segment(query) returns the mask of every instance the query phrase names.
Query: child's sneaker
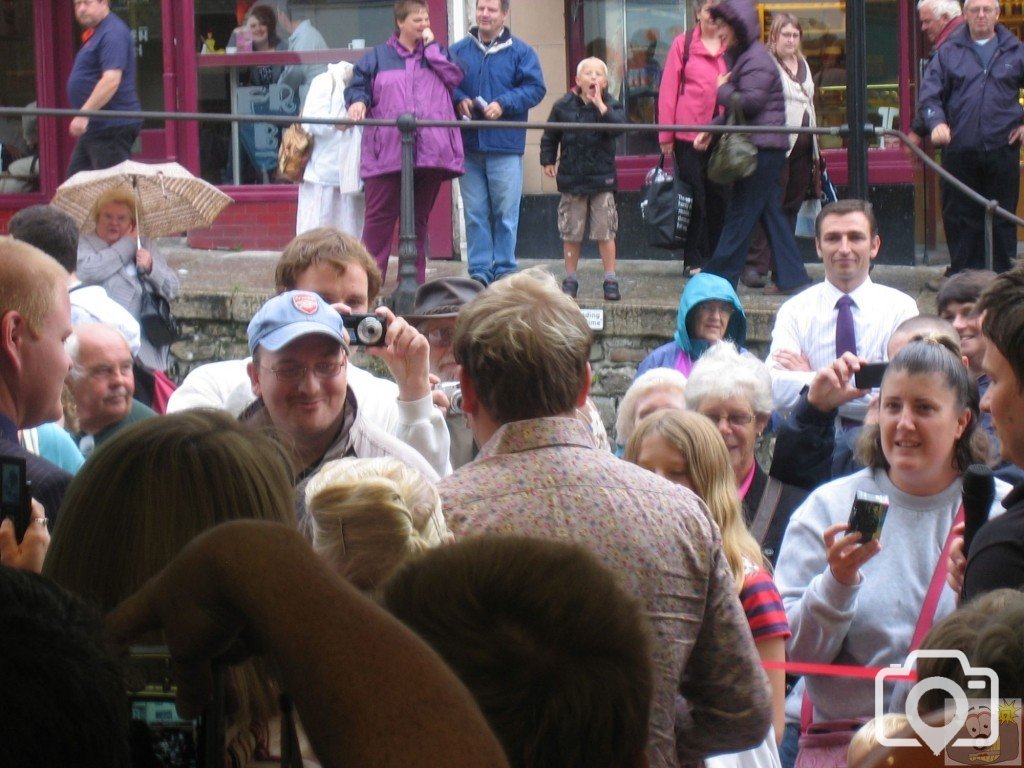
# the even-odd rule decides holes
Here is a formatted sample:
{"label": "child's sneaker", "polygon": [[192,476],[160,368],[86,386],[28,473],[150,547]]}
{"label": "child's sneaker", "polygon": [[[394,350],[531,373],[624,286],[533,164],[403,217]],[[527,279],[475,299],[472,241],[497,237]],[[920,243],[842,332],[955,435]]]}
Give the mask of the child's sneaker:
{"label": "child's sneaker", "polygon": [[562,292],[575,299],[577,296],[579,285],[577,279],[566,277],[561,284],[561,288]]}
{"label": "child's sneaker", "polygon": [[611,278],[604,280],[603,285],[604,299],[607,301],[619,301],[621,297],[617,279]]}

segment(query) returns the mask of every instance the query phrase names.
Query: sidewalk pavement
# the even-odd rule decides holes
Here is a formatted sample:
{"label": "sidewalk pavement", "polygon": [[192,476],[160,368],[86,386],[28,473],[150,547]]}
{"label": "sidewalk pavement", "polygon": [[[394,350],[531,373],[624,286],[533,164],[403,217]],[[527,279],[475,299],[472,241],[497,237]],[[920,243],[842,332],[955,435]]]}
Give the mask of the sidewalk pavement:
{"label": "sidewalk pavement", "polygon": [[[178,270],[182,294],[242,294],[270,295],[274,290],[274,268],[281,253],[274,251],[215,251],[188,248],[185,239],[167,238],[158,241],[160,249],[172,267]],[[599,259],[581,260],[579,270],[580,288],[578,300],[582,307],[661,307],[674,312],[686,280],[682,262],[673,260],[643,261],[620,260],[617,269],[622,295],[621,302],[605,302],[602,297],[603,274]],[[923,267],[877,265],[872,273],[872,279],[903,291],[916,298],[922,312],[935,312],[935,294],[924,287],[927,281],[945,270],[942,265]],[[772,314],[788,297],[767,297],[758,289],[751,289],[741,285],[738,291],[748,314]],[[447,276],[466,276],[464,261],[430,260],[427,266],[427,280]],[[544,265],[560,280],[564,273],[561,259],[519,259],[520,268]],[[396,286],[398,270],[397,258],[392,257],[382,295],[389,295]],[[823,280],[823,266],[819,263],[808,263],[807,268],[812,280]]]}

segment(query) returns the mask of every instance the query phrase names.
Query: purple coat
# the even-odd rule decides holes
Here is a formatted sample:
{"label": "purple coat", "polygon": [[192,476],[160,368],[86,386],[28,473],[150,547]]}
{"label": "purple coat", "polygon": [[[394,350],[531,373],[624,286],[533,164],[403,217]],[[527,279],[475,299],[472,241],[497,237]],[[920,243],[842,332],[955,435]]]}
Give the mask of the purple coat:
{"label": "purple coat", "polygon": [[[738,94],[747,125],[760,126],[786,126],[785,99],[779,70],[772,55],[760,41],[759,23],[756,9],[750,0],[725,0],[711,9],[712,18],[726,22],[735,32],[736,42],[725,55],[730,65],[730,80],[718,89],[718,103],[729,109],[733,93]],[[771,134],[750,134],[751,143],[760,148],[789,150],[789,136],[785,133]],[[714,122],[725,124],[726,116],[719,116]]]}
{"label": "purple coat", "polygon": [[[359,101],[367,105],[367,119],[393,119],[404,113],[410,113],[423,120],[456,120],[452,93],[463,77],[463,71],[448,58],[447,52],[434,42],[424,47],[420,42],[412,53],[399,43],[396,32],[388,41],[373,48],[355,65],[352,79],[345,92],[347,107]],[[460,130],[456,128],[424,127],[416,129],[415,168],[439,169],[454,177],[464,173],[464,154]],[[401,172],[401,138],[397,127],[366,126],[363,133],[361,153],[361,177],[365,178]]]}

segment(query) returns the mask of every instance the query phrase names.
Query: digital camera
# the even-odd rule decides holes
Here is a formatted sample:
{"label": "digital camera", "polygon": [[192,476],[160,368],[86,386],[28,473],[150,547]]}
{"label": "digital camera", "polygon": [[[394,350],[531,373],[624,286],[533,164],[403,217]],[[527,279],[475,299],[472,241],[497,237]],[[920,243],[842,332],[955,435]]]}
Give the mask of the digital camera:
{"label": "digital camera", "polygon": [[342,316],[344,326],[347,330],[352,344],[364,346],[384,346],[386,336],[387,324],[374,314],[350,314]]}
{"label": "digital camera", "polygon": [[445,394],[449,400],[449,415],[460,415],[464,413],[461,386],[460,382],[456,381],[449,381],[438,383],[437,388]]}
{"label": "digital camera", "polygon": [[179,715],[176,704],[177,687],[173,678],[171,657],[166,646],[137,646],[130,647],[128,657],[124,660],[122,670],[130,706],[130,719],[140,724],[136,729],[135,742],[133,749],[145,763],[170,768],[220,768],[224,765],[225,743],[224,708],[225,700],[225,666],[215,665],[213,700],[200,718],[190,719]]}

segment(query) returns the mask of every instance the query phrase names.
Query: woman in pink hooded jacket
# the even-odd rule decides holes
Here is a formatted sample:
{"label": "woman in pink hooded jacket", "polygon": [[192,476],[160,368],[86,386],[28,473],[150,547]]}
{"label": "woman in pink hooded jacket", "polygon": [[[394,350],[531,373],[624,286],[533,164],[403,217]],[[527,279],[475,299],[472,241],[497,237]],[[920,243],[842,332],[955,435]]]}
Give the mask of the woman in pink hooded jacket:
{"label": "woman in pink hooded jacket", "polygon": [[[726,72],[725,47],[720,42],[718,24],[711,19],[709,10],[718,0],[697,0],[697,26],[675,38],[667,55],[659,90],[658,123],[665,125],[702,125],[710,123],[718,110],[717,101],[718,76]],[[693,188],[694,202],[684,254],[685,264],[691,269],[701,267],[713,253],[722,229],[726,204],[724,190],[709,181],[706,174],[708,154],[694,150],[693,141],[698,133],[661,131],[658,135],[661,152],[667,154],[674,153],[681,177]]]}
{"label": "woman in pink hooded jacket", "polygon": [[[375,46],[357,64],[345,95],[349,119],[394,119],[407,112],[422,120],[454,120],[453,91],[463,78],[462,70],[449,59],[447,51],[435,41],[425,0],[399,0],[395,4],[396,31],[385,43]],[[400,212],[402,138],[396,126],[366,126],[362,138],[361,173],[364,183],[366,209],[362,240],[368,251],[373,254],[384,279],[391,250],[394,227]],[[417,256],[417,282],[422,283],[425,277],[425,240],[428,219],[442,182],[464,173],[464,155],[460,131],[456,128],[417,127],[415,143],[415,221]]]}

